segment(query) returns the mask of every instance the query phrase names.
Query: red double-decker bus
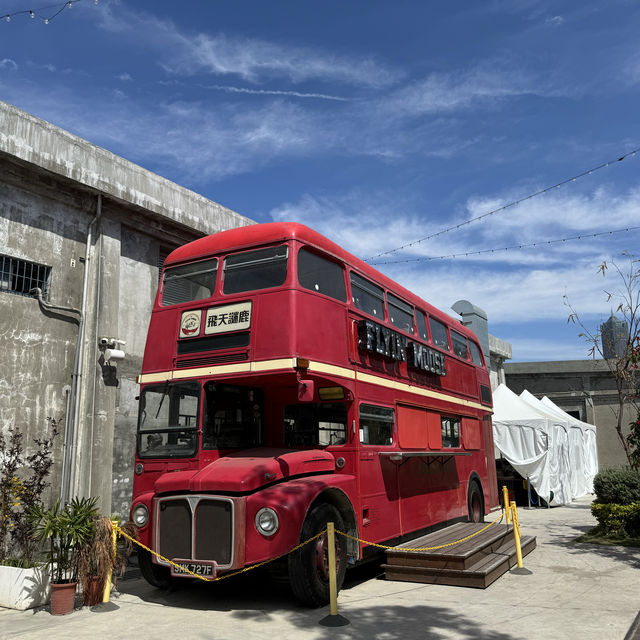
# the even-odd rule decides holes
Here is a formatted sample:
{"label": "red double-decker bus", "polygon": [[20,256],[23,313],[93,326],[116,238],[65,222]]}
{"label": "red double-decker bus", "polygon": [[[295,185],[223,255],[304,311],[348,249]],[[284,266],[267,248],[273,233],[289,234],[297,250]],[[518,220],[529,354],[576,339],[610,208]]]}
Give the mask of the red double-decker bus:
{"label": "red double-decker bus", "polygon": [[[144,545],[202,575],[215,576],[282,555],[334,522],[337,528],[365,542],[395,543],[455,520],[479,521],[498,503],[492,434],[490,380],[476,336],[471,331],[308,227],[293,223],[270,223],[230,230],[192,242],[174,251],[167,259],[152,314],[142,369],[132,515]],[[293,594],[303,603],[318,606],[328,602],[327,535],[285,557]],[[337,535],[338,585],[347,567],[366,557],[370,545]],[[178,572],[145,551],[139,555],[143,576],[157,587],[167,587]]]}

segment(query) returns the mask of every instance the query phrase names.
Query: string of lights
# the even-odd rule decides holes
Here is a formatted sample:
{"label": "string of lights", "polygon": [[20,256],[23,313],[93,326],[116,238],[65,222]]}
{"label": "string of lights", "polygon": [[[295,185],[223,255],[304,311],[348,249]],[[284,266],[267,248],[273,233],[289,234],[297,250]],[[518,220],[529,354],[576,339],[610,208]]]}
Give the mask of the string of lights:
{"label": "string of lights", "polygon": [[[635,156],[640,150],[639,147],[620,156],[614,160],[608,161],[552,185],[521,198],[510,202],[480,215],[439,231],[430,235],[424,237],[364,259],[365,262],[400,251],[445,234],[459,229],[474,222],[477,222],[495,214],[502,212],[526,201],[549,192],[571,182],[575,182],[579,179],[592,174],[611,165],[622,161],[631,156]],[[385,263],[371,263],[374,264],[387,264]]]}
{"label": "string of lights", "polygon": [[527,249],[572,241],[599,237],[602,236],[630,232],[640,230],[640,226],[634,226],[621,229],[607,231],[590,234],[584,234],[558,239],[538,241],[534,243],[513,245],[511,246],[491,249],[487,249],[437,256],[430,256],[391,261],[373,262],[372,265],[383,265],[425,261],[452,259],[492,253],[497,253],[503,251]]}
{"label": "string of lights", "polygon": [[[84,0],[68,0],[63,3],[58,3],[36,8],[17,11],[0,16],[0,20],[5,20],[6,22],[10,22],[12,18],[22,15],[28,15],[32,19],[41,19],[45,24],[49,24],[53,20],[66,9],[70,9],[73,5],[83,1]],[[55,13],[48,15],[43,14],[42,12],[47,12],[54,9],[56,9]],[[96,6],[99,2],[99,0],[92,0]]]}

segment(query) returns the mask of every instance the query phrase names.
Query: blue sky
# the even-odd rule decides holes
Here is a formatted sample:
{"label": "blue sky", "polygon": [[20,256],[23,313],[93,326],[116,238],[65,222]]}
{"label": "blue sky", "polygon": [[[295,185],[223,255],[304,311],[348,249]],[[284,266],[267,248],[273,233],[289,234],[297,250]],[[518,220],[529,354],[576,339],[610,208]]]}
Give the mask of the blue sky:
{"label": "blue sky", "polygon": [[[259,222],[294,219],[309,225],[366,259],[491,211],[640,147],[640,5],[634,1],[584,2],[495,0],[442,3],[422,1],[248,1],[80,0],[44,24],[63,4],[0,0],[0,15],[34,8],[37,18],[24,14],[0,21],[0,99],[81,136]],[[616,278],[597,274],[598,266],[637,248],[640,232],[634,231],[549,245],[545,241],[640,226],[640,153],[552,191],[471,224],[377,259],[385,273],[448,313],[454,301],[466,298],[487,311],[492,334],[513,343],[513,361],[586,358],[588,349],[566,317],[565,294],[592,329],[609,316],[612,307],[603,290],[615,289]],[[453,259],[423,259],[535,243],[536,248],[503,251]]]}

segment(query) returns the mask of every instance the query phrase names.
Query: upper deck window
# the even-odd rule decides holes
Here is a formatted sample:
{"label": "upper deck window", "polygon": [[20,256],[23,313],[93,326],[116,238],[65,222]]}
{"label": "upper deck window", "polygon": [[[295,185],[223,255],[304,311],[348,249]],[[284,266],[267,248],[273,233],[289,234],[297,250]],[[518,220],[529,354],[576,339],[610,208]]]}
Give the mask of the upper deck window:
{"label": "upper deck window", "polygon": [[451,336],[453,351],[456,355],[464,359],[468,359],[468,350],[466,337],[452,330],[451,332]]}
{"label": "upper deck window", "polygon": [[442,348],[446,350],[450,350],[449,342],[448,340],[446,326],[442,323],[431,317],[429,319],[429,323],[433,344]]}
{"label": "upper deck window", "polygon": [[199,300],[211,297],[215,288],[215,284],[218,265],[218,259],[208,260],[176,267],[167,268],[164,273],[163,280],[162,306],[166,306]]}
{"label": "upper deck window", "polygon": [[383,289],[374,284],[355,273],[351,272],[350,277],[351,283],[352,299],[355,306],[369,314],[384,319],[384,293]]}
{"label": "upper deck window", "polygon": [[427,329],[426,318],[423,312],[416,310],[416,319],[418,330],[418,334],[423,340],[428,341],[428,334]]}
{"label": "upper deck window", "polygon": [[283,245],[275,247],[245,252],[227,256],[224,261],[224,278],[223,293],[230,294],[275,287],[282,285],[286,281],[287,269],[288,246]]}
{"label": "upper deck window", "polygon": [[483,366],[483,362],[481,354],[480,349],[473,341],[469,340],[468,342],[472,361],[475,364],[479,366]]}
{"label": "upper deck window", "polygon": [[391,323],[403,331],[413,334],[414,332],[413,319],[413,310],[412,306],[388,292],[387,298],[390,320]]}
{"label": "upper deck window", "polygon": [[301,286],[307,289],[318,292],[340,301],[346,302],[346,289],[343,268],[338,264],[306,249],[302,248],[299,252],[298,257],[298,279]]}

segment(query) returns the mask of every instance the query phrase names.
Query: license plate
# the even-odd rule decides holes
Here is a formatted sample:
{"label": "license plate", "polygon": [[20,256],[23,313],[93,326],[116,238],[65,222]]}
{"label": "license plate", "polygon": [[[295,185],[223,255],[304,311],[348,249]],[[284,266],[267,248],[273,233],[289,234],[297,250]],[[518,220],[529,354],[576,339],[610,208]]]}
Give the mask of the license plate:
{"label": "license plate", "polygon": [[[171,575],[175,577],[180,577],[193,578],[193,574],[204,577],[211,578],[216,578],[216,569],[217,563],[214,561],[198,561],[179,559],[174,559],[173,562],[180,566],[171,565]],[[192,573],[188,573],[186,570],[190,571]]]}

